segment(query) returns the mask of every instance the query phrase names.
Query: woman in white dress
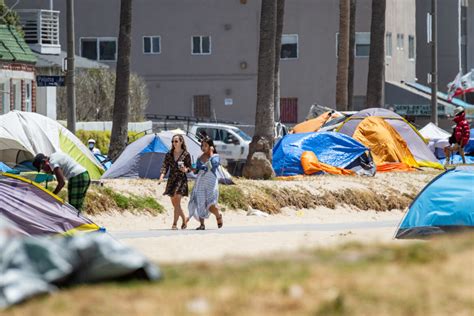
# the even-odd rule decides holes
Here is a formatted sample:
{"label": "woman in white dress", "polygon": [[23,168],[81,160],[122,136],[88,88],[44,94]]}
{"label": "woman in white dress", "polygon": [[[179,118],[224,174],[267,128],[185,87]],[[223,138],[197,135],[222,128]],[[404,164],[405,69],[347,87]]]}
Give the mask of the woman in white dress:
{"label": "woman in white dress", "polygon": [[201,141],[201,147],[203,154],[197,159],[195,172],[199,174],[198,175],[193,189],[191,195],[188,208],[189,210],[189,218],[193,217],[200,221],[200,225],[196,230],[205,230],[204,220],[208,218],[211,212],[216,217],[218,229],[223,226],[223,222],[222,215],[219,211],[217,206],[219,193],[218,188],[218,181],[217,174],[220,163],[220,159],[215,149],[214,143],[211,138],[207,137]]}

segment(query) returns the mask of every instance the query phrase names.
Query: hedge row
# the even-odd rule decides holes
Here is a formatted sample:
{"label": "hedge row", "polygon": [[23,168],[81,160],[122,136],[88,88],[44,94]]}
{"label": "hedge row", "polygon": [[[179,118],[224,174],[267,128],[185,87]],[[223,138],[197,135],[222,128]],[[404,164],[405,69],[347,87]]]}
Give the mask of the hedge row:
{"label": "hedge row", "polygon": [[[94,139],[96,142],[96,147],[100,150],[102,154],[107,154],[109,149],[111,133],[110,131],[95,131],[77,130],[76,135],[87,147],[87,141],[90,139]],[[143,133],[128,131],[129,142],[131,142],[145,135]]]}

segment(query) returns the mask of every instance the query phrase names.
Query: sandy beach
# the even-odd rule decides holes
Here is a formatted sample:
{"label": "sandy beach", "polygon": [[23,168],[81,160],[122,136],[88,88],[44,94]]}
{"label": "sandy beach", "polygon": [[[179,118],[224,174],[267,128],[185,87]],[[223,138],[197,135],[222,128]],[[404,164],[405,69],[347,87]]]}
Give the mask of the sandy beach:
{"label": "sandy beach", "polygon": [[[157,216],[142,214],[111,212],[91,217],[95,222],[103,226],[120,241],[137,249],[153,260],[162,263],[219,260],[247,257],[264,256],[283,251],[296,251],[307,248],[326,247],[350,241],[365,242],[402,242],[393,240],[393,235],[404,214],[402,209],[395,209],[382,211],[360,210],[352,205],[338,204],[334,209],[323,207],[304,209],[289,207],[282,208],[279,214],[254,216],[248,216],[247,210],[231,210],[223,206],[224,220],[224,229],[217,230],[215,218],[211,216],[206,223],[206,232],[198,232],[193,229],[198,226],[197,221],[191,220],[186,231],[171,231],[172,217],[172,208],[169,198],[162,195],[165,185],[152,180],[122,180],[105,181],[103,185],[123,193],[155,197],[165,208],[165,212]],[[395,196],[405,194],[414,196],[439,172],[431,171],[422,171],[409,173],[393,173],[377,174],[374,178],[334,176],[309,177],[292,181],[260,181],[236,180],[237,185],[244,190],[257,190],[266,187],[291,188],[303,188],[313,193],[316,200],[323,191],[336,192],[347,189],[374,192]],[[184,198],[182,205],[186,214],[188,198]]]}

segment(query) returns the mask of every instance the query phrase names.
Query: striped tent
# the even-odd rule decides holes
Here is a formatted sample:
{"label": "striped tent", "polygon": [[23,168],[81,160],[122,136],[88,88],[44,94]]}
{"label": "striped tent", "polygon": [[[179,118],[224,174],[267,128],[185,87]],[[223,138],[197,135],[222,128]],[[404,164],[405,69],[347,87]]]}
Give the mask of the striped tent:
{"label": "striped tent", "polygon": [[18,232],[25,235],[69,235],[80,232],[89,232],[103,230],[89,219],[78,213],[76,209],[63,201],[62,199],[48,191],[39,185],[31,181],[16,175],[0,173],[0,215],[8,219],[15,224]]}

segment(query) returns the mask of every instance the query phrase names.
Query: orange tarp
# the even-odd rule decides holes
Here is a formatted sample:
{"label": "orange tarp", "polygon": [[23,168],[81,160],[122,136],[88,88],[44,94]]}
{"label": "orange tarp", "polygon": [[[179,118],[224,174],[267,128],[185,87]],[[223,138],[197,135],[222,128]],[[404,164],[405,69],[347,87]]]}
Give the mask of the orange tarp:
{"label": "orange tarp", "polygon": [[401,171],[415,171],[416,169],[411,167],[404,163],[397,163],[393,162],[395,163],[387,163],[379,165],[376,166],[376,171],[378,172],[382,172]]}
{"label": "orange tarp", "polygon": [[301,157],[301,162],[304,172],[309,175],[322,171],[330,174],[347,175],[352,175],[356,174],[351,170],[348,170],[341,168],[336,167],[320,162],[314,152],[308,151],[304,151]]}
{"label": "orange tarp", "polygon": [[319,130],[326,122],[333,118],[335,118],[339,116],[339,115],[333,113],[331,116],[331,112],[326,112],[316,118],[305,121],[294,126],[293,131],[293,133],[300,133],[315,132]]}
{"label": "orange tarp", "polygon": [[392,165],[391,169],[394,170],[400,168],[399,170],[404,170],[403,164],[409,167],[419,167],[419,166],[409,149],[406,142],[394,128],[382,118],[371,116],[373,117],[368,117],[361,121],[354,133],[353,138],[370,148],[374,161],[377,167],[377,171],[379,171],[379,166],[388,163],[403,163],[396,165]]}

